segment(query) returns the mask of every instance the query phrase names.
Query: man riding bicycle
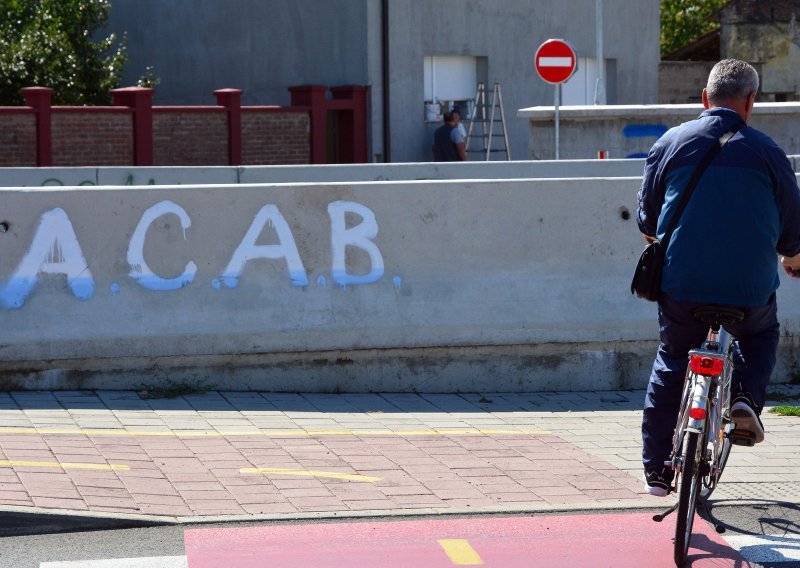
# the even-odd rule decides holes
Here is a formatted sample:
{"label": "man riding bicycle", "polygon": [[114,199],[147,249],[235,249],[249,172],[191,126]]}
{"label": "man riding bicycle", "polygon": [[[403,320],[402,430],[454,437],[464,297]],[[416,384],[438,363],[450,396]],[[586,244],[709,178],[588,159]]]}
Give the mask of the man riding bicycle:
{"label": "man riding bicycle", "polygon": [[661,343],[653,365],[645,401],[642,428],[646,489],[651,495],[666,496],[672,486],[673,470],[664,463],[669,459],[690,349],[704,341],[709,326],[693,319],[692,310],[700,305],[717,304],[737,307],[745,312],[745,319],[728,327],[740,344],[733,377],[731,414],[737,429],[750,432],[756,444],[764,439],[764,429],[759,417],[765,401],[766,389],[775,364],[779,333],[775,294],[779,282],[776,266],[776,251],[789,275],[800,268],[800,194],[792,168],[784,152],[770,137],[748,126],[759,84],[757,72],[746,62],[730,59],[715,64],[701,97],[706,110],[696,119],[671,129],[655,143],[646,160],[642,187],[639,193],[638,225],[646,241],[663,237],[692,174],[713,143],[740,124],[742,128],[730,138],[698,182],[670,240],[665,257],[658,304]]}

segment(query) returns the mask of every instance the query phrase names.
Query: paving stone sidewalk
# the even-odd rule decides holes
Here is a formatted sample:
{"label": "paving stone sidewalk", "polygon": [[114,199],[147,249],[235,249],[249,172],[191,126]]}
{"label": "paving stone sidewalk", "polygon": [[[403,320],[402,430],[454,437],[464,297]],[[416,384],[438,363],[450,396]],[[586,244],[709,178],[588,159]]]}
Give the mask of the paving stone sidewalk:
{"label": "paving stone sidewalk", "polygon": [[[0,510],[62,510],[180,518],[217,517],[287,518],[314,515],[402,514],[439,512],[538,511],[575,508],[579,509],[659,507],[665,501],[642,494],[640,451],[641,391],[519,394],[304,394],[213,392],[166,399],[146,399],[131,391],[0,392]],[[753,449],[736,448],[717,495],[722,499],[750,498],[800,502],[800,419],[763,413],[768,440]]]}

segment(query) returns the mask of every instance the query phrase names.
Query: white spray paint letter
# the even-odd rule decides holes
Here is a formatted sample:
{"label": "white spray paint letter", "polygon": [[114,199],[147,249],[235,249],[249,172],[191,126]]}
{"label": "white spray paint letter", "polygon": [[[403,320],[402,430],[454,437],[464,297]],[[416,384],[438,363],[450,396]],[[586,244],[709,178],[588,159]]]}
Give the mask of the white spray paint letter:
{"label": "white spray paint letter", "polygon": [[197,273],[197,265],[191,261],[187,263],[182,274],[174,278],[163,278],[154,274],[144,259],[144,244],[147,231],[150,226],[157,218],[169,214],[177,215],[184,233],[191,225],[191,219],[183,208],[172,201],[164,200],[152,206],[144,212],[130,240],[127,255],[127,260],[132,269],[128,275],[146,289],[160,291],[177,290],[191,283]]}
{"label": "white spray paint letter", "polygon": [[[268,204],[259,210],[246,234],[234,253],[221,278],[222,283],[229,288],[235,288],[247,262],[251,260],[261,258],[273,260],[285,258],[291,282],[295,286],[307,286],[309,282],[290,227],[276,205]],[[267,223],[274,229],[278,237],[279,244],[267,245],[257,245],[257,241]]]}
{"label": "white spray paint letter", "polygon": [[[337,201],[329,204],[328,211],[331,222],[332,262],[332,273],[334,281],[338,284],[344,286],[351,284],[362,284],[375,282],[383,276],[384,266],[382,255],[376,244],[372,240],[378,235],[378,226],[374,213],[368,208],[358,203],[345,201]],[[359,275],[348,274],[346,266],[346,246],[353,246],[364,250],[369,256],[371,263],[371,269],[367,274]],[[362,219],[361,223],[348,229],[346,225],[346,213],[353,213],[359,215]]]}
{"label": "white spray paint letter", "polygon": [[88,300],[93,296],[95,283],[77,239],[73,226],[66,212],[59,207],[45,212],[41,217],[30,248],[6,284],[0,290],[0,300],[6,309],[21,308],[29,295],[36,285],[40,274],[66,275],[68,287],[78,300]]}

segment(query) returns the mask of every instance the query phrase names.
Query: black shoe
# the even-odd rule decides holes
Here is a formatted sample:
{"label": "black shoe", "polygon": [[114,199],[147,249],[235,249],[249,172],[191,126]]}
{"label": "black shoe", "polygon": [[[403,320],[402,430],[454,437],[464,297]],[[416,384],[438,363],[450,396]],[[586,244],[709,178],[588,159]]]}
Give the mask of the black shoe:
{"label": "black shoe", "polygon": [[738,393],[732,401],[731,410],[731,418],[734,423],[734,429],[729,433],[729,438],[733,444],[739,445],[752,446],[764,440],[764,428],[753,400],[749,393]]}
{"label": "black shoe", "polygon": [[645,476],[646,484],[645,488],[646,492],[653,496],[664,497],[668,495],[672,488],[671,486],[674,475],[674,471],[670,468],[665,467],[661,470],[645,471]]}

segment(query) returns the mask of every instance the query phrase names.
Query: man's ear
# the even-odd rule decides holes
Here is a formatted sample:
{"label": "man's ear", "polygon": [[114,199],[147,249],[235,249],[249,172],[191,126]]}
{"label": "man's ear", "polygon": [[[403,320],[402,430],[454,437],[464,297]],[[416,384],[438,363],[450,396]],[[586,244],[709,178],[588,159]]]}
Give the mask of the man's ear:
{"label": "man's ear", "polygon": [[752,111],[757,94],[756,92],[752,92],[749,96],[748,99],[748,107],[747,107],[749,112],[753,112]]}
{"label": "man's ear", "polygon": [[710,107],[709,100],[708,102],[707,90],[704,88],[702,91],[701,100],[702,98],[702,103],[705,109],[709,109]]}

